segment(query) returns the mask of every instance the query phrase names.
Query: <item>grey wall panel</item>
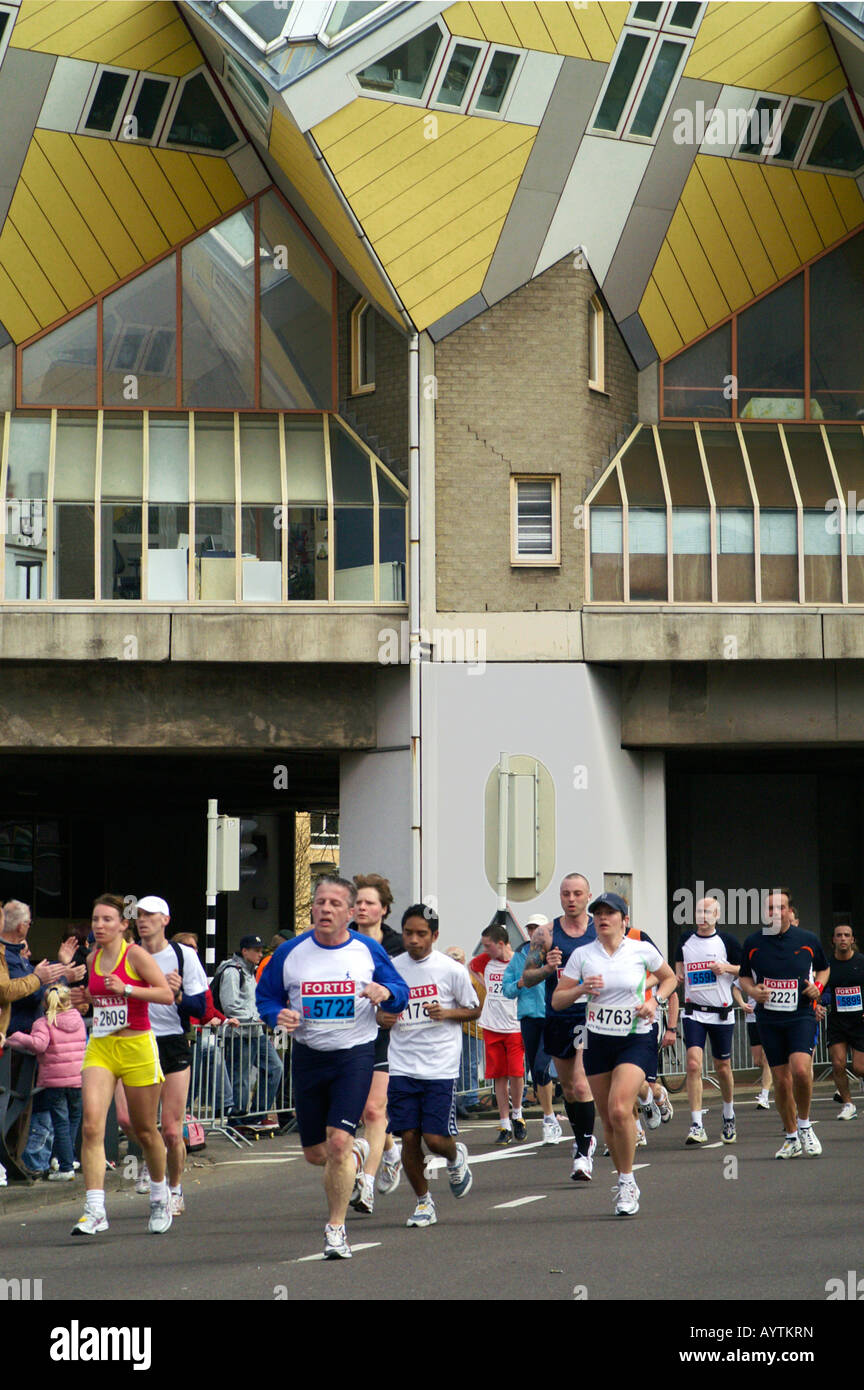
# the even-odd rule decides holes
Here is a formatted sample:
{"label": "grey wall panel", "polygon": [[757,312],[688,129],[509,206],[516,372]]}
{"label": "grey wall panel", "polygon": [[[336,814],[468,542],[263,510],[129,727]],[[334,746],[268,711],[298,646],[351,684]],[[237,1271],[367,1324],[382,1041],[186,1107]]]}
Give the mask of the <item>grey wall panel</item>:
{"label": "grey wall panel", "polygon": [[426,330],[434,342],[437,342],[486,310],[489,306],[488,302],[482,293],[478,293],[431,325]]}
{"label": "grey wall panel", "polygon": [[636,198],[636,204],[672,211],[676,207],[698,150],[696,142],[690,144],[676,143],[673,136],[678,124],[674,121],[675,112],[684,109],[695,111],[697,102],[703,102],[706,112],[712,109],[722,90],[721,84],[684,78],[680,82],[673,102],[659,134],[654,152]]}
{"label": "grey wall panel", "polygon": [[56,58],[52,55],[9,48],[0,67],[0,112],[2,116],[2,139],[0,143],[0,227],[4,222],[54,69]]}
{"label": "grey wall panel", "polygon": [[634,313],[628,318],[618,323],[619,329],[636,364],[640,372],[657,360],[657,354],[649,335],[638,313]]}
{"label": "grey wall panel", "polygon": [[569,58],[563,63],[482,287],[483,294],[490,303],[500,300],[530,279],[592,110],[607,70],[607,64]]}
{"label": "grey wall panel", "polygon": [[637,311],[672,217],[671,211],[638,206],[634,206],[628,218],[602,289],[611,311],[619,322]]}
{"label": "grey wall panel", "polygon": [[6,332],[0,324],[0,340],[4,345],[0,350],[0,410],[12,410],[15,404],[14,393],[14,364],[15,348]]}

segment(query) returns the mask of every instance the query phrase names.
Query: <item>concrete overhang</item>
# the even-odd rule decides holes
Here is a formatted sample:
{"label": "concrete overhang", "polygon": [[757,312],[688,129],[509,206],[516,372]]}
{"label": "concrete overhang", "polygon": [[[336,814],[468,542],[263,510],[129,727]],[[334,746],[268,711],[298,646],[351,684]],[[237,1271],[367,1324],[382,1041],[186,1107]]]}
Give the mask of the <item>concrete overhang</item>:
{"label": "concrete overhang", "polygon": [[[585,661],[612,663],[646,662],[781,661],[822,660],[826,655],[822,621],[828,616],[819,610],[801,611],[761,609],[753,610],[704,608],[685,611],[672,608],[644,608],[630,604],[627,609],[592,607],[582,611],[583,652]],[[858,654],[864,655],[864,613],[835,615],[841,624],[845,620],[861,629]]]}

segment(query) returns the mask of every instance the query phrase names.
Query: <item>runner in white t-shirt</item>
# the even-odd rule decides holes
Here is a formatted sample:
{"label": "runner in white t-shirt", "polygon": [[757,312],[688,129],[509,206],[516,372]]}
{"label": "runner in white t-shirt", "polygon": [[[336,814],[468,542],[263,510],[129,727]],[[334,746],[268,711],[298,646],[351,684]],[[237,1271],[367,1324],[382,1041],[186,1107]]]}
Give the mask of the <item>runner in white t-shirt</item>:
{"label": "runner in white t-shirt", "polygon": [[469,969],[483,980],[486,993],[480,1018],[484,1042],[485,1078],[493,1080],[499,1115],[499,1134],[495,1142],[496,1146],[509,1146],[515,1139],[522,1142],[528,1135],[522,1111],[524,1080],[524,1048],[516,1001],[507,998],[503,991],[503,977],[513,953],[505,926],[494,924],[486,928],[481,937],[482,953],[471,960]]}
{"label": "runner in white t-shirt", "polygon": [[391,1131],[402,1136],[402,1163],[417,1198],[416,1209],[406,1224],[410,1227],[423,1227],[436,1223],[437,1216],[424,1171],[423,1142],[431,1153],[445,1157],[451,1191],[456,1198],[466,1196],[472,1184],[466,1145],[456,1142],[455,1098],[462,1053],[462,1023],[479,1017],[480,1003],[465,966],[436,950],[439,924],[437,916],[421,904],[408,907],[401,920],[405,953],[394,958],[393,965],[410,989],[409,1005],[398,1015],[379,1010],[380,1025],[390,1028],[388,1113]]}
{"label": "runner in white t-shirt", "polygon": [[[639,1191],[632,1173],[636,1146],[635,1100],[657,1054],[653,1026],[658,1002],[670,996],[676,986],[675,975],[652,943],[628,937],[629,911],[626,901],[614,893],[603,893],[590,904],[597,940],[572,951],[551,1001],[556,1009],[565,1009],[578,998],[587,997],[585,1071],[605,1128],[607,1143],[619,1176],[614,1192],[616,1215],[635,1215],[639,1209]],[[659,982],[652,993],[647,988],[649,974]]]}
{"label": "runner in white t-shirt", "polygon": [[724,1143],[735,1143],[734,1081],[731,1059],[734,1030],[734,1011],[733,986],[737,980],[742,958],[740,944],[731,936],[716,929],[719,912],[719,900],[709,897],[697,901],[695,909],[695,930],[682,933],[675,954],[677,976],[684,986],[685,1001],[683,1030],[687,1056],[687,1090],[691,1113],[691,1125],[685,1144],[691,1147],[707,1143],[708,1137],[702,1124],[702,1067],[706,1039],[710,1041],[715,1070],[722,1097],[723,1113],[721,1136]]}

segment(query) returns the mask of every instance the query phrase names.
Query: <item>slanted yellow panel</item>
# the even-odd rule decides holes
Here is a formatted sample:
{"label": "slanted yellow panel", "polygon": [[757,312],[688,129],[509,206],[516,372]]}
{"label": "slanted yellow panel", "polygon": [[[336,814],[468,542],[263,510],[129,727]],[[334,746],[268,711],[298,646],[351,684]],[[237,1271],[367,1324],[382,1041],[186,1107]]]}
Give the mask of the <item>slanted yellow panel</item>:
{"label": "slanted yellow panel", "polygon": [[47,324],[64,315],[66,308],[52,286],[40,262],[36,248],[29,248],[14,225],[7,217],[0,239],[0,261],[16,285],[40,324]]}
{"label": "slanted yellow panel", "polygon": [[482,40],[485,36],[471,5],[461,2],[450,6],[443,12],[443,18],[451,34]]}
{"label": "slanted yellow panel", "polygon": [[749,210],[772,265],[775,279],[783,278],[800,264],[800,259],[770,191],[764,172],[764,166],[733,159],[727,163],[745,204]]}
{"label": "slanted yellow panel", "polygon": [[424,128],[422,120],[416,120],[402,132],[343,170],[334,170],[344,193],[353,202],[355,196],[371,189],[380,190],[389,178],[398,179],[401,174],[408,172],[408,182],[400,186],[405,187],[417,182],[427,173],[433,171],[452,157],[454,150],[472,142],[470,129],[466,130],[466,118],[452,117],[448,112],[443,123],[439,121],[438,136],[435,140],[425,140],[423,132]]}
{"label": "slanted yellow panel", "polygon": [[375,236],[383,234],[423,207],[457,187],[466,184],[487,165],[527,140],[533,140],[535,133],[521,126],[467,119],[396,168],[361,190],[351,201],[355,211],[364,222],[379,210],[389,209],[382,219],[374,219]]}
{"label": "slanted yellow panel", "polygon": [[685,210],[679,206],[667,231],[666,242],[685,278],[704,321],[709,326],[723,318],[729,313],[730,306],[721,288],[712,265],[714,246],[703,248]]}
{"label": "slanted yellow panel", "polygon": [[[55,52],[63,56],[86,57],[93,61],[101,61],[85,51],[92,45],[99,51],[100,41],[107,46],[107,51],[111,52],[113,46],[110,35],[127,8],[124,4],[118,12],[111,4],[96,3],[85,6],[69,5],[69,11],[80,11],[74,19],[67,19],[67,23],[39,45],[41,51]],[[60,13],[65,13],[66,5],[58,2],[57,8]]]}
{"label": "slanted yellow panel", "polygon": [[527,49],[553,53],[557,51],[536,3],[508,3],[508,15],[517,33],[520,46]]}
{"label": "slanted yellow panel", "polygon": [[[628,0],[600,0],[599,7],[605,18],[611,33],[616,43],[627,20],[631,7]],[[571,2],[570,9],[575,8]]]}
{"label": "slanted yellow panel", "polygon": [[[415,246],[466,216],[465,203],[465,190],[457,185],[428,206],[424,207],[386,234],[376,236],[375,247],[378,254],[385,263],[393,262]],[[472,180],[471,190],[478,203],[510,186],[514,177],[520,177],[526,161],[524,153],[520,148],[488,166]]]}
{"label": "slanted yellow panel", "polygon": [[154,149],[153,153],[163,173],[191,219],[195,228],[201,228],[218,219],[220,210],[197,170],[190,155],[184,152]]}
{"label": "slanted yellow panel", "polygon": [[545,26],[552,38],[557,52],[565,56],[573,56],[585,59],[589,58],[589,52],[575,19],[568,5],[557,0],[540,0],[537,7]]}
{"label": "slanted yellow panel", "polygon": [[613,12],[623,10],[626,17],[628,6],[602,6],[596,3],[590,3],[584,8],[575,7],[575,19],[592,60],[609,61],[612,57],[623,22],[616,29],[613,22],[606,14],[607,10]]}
{"label": "slanted yellow panel", "polygon": [[824,245],[797,184],[792,170],[773,166],[763,166],[769,188],[801,262],[808,260],[824,249]]}
{"label": "slanted yellow panel", "polygon": [[794,176],[800,192],[806,203],[811,216],[824,246],[830,245],[845,234],[846,226],[832,195],[825,176],[819,173],[796,170]]}
{"label": "slanted yellow panel", "polygon": [[703,333],[708,325],[701,313],[683,273],[668,244],[664,243],[659,252],[652,277],[671,311],[677,328],[684,342],[688,342]]}
{"label": "slanted yellow panel", "polygon": [[92,137],[78,136],[75,140],[76,146],[103,192],[118,215],[124,229],[137,250],[139,264],[156,258],[168,250],[168,242],[124,166],[117,147],[111,142]]}
{"label": "slanted yellow panel", "polygon": [[[37,332],[41,326],[36,319],[19,291],[4,269],[0,257],[0,320],[15,343],[19,343]],[[0,236],[0,245],[2,245],[2,236]]]}
{"label": "slanted yellow panel", "polygon": [[139,267],[142,262],[141,254],[129,232],[122,204],[112,187],[104,188],[86,162],[81,146],[91,143],[102,144],[92,137],[69,136],[63,132],[36,131],[36,137],[76,203],[81,209],[95,236],[122,278]]}
{"label": "slanted yellow panel", "polygon": [[810,85],[802,88],[800,95],[815,100],[826,101],[835,96],[847,86],[847,79],[842,67],[835,66],[826,76],[815,81]]}
{"label": "slanted yellow panel", "polygon": [[674,322],[665,301],[652,275],[647,285],[639,308],[639,314],[660,358],[665,358],[684,346],[684,341]]}
{"label": "slanted yellow panel", "polygon": [[488,265],[499,236],[502,219],[496,218],[489,226],[465,241],[451,252],[444,262],[439,262],[419,273],[401,286],[400,293],[410,313],[415,305],[436,294],[455,279],[484,262]]}
{"label": "slanted yellow panel", "polygon": [[848,178],[842,178],[835,175],[827,175],[826,179],[845,223],[847,232],[860,226],[864,220],[864,201],[855,181]]}
{"label": "slanted yellow panel", "polygon": [[[707,254],[725,299],[731,308],[746,302],[755,292],[742,264],[748,246],[755,244],[761,250],[756,234],[744,212],[750,234],[743,246],[737,235],[737,222],[734,238],[728,232],[717,206],[709,193],[699,167],[693,166],[681,197],[681,202],[673,217],[673,223],[685,210],[695,234]],[[766,283],[770,283],[771,267],[762,251],[765,266]],[[706,159],[704,163],[713,164],[723,163],[718,159]]]}
{"label": "slanted yellow panel", "polygon": [[336,195],[328,184],[303,136],[281,111],[275,110],[272,120],[269,151],[278,164],[290,177],[299,194],[349,264],[354,269],[370,296],[389,314],[393,313],[392,295],[365,251]]}
{"label": "slanted yellow panel", "polygon": [[191,154],[191,160],[221,212],[226,212],[247,200],[246,196],[230,165],[223,158],[199,154]]}
{"label": "slanted yellow panel", "polygon": [[410,310],[412,318],[420,330],[435,322],[481,291],[489,263],[489,256],[484,256],[477,263],[440,290],[425,299],[414,304]]}
{"label": "slanted yellow panel", "polygon": [[196,228],[173,188],[162,171],[151,147],[125,142],[117,146],[125,166],[169,243],[173,245],[191,235]]}
{"label": "slanted yellow panel", "polygon": [[[733,0],[718,7],[711,5],[698,34],[685,68],[685,76],[718,81],[729,84],[787,91],[791,95],[801,94],[792,73],[787,80],[791,84],[778,89],[769,78],[778,56],[799,40],[804,40],[800,62],[818,54],[824,45],[825,31],[815,4],[790,4],[775,0],[767,4],[740,3]],[[761,77],[764,68],[767,80]]]}
{"label": "slanted yellow panel", "polygon": [[517,176],[472,207],[461,212],[457,226],[446,224],[398,257],[390,258],[382,255],[382,260],[391,279],[397,286],[406,285],[422,272],[433,265],[446,266],[448,258],[458,249],[453,243],[461,244],[479,235],[495,224],[500,227],[519,180]]}
{"label": "slanted yellow panel", "polygon": [[743,71],[741,85],[745,87],[751,86],[762,90],[799,94],[804,86],[831,70],[840,67],[826,30],[817,17],[814,22],[819,31],[814,42],[813,32],[809,31],[787,44],[780,43],[773,57],[748,71]]}
{"label": "slanted yellow panel", "polygon": [[[435,144],[424,135],[427,112],[420,107],[385,105],[380,119],[366,123],[337,141],[325,144],[319,139],[317,129],[312,133],[327,158],[327,162],[348,196],[348,187],[361,187],[400,159],[400,149],[412,152],[421,145]],[[438,135],[451,128],[458,116],[436,112]]]}
{"label": "slanted yellow panel", "polygon": [[159,29],[143,41],[125,50],[114,60],[118,65],[177,76],[184,75],[203,63],[203,55],[178,17],[174,22]]}
{"label": "slanted yellow panel", "polygon": [[[22,171],[18,187],[26,186],[53,229],[49,250],[59,243],[65,246],[87,284],[91,295],[120,278],[120,273],[104,252],[84,216],[62,180],[61,174],[52,164],[40,146],[38,136],[31,143]],[[17,187],[9,213],[13,216],[18,192]]]}
{"label": "slanted yellow panel", "polygon": [[[731,285],[727,285],[727,295],[734,310],[775,283],[777,276],[747,205],[732,175],[732,161],[712,156],[697,156],[695,167],[704,183],[714,209],[740,262],[748,283],[737,294]],[[691,171],[685,191],[689,193],[689,185],[695,174]]]}
{"label": "slanted yellow panel", "polygon": [[70,311],[91,298],[90,287],[81,274],[64,243],[58,236],[56,227],[35,200],[23,179],[19,179],[14,196],[14,206],[10,209],[9,220],[16,228],[25,244],[41,257],[45,248],[51,247],[51,259],[46,266],[52,286],[63,303],[65,311]]}
{"label": "slanted yellow panel", "polygon": [[[38,49],[53,36],[67,30],[89,12],[97,8],[97,0],[69,0],[62,5],[53,0],[48,4],[33,3],[29,0],[23,0],[10,41],[10,46],[28,49]],[[66,48],[44,49],[44,51],[67,52]]]}
{"label": "slanted yellow panel", "polygon": [[330,151],[339,142],[370,121],[378,120],[396,104],[365,98],[357,98],[319,124],[312,132],[316,141],[322,150]]}

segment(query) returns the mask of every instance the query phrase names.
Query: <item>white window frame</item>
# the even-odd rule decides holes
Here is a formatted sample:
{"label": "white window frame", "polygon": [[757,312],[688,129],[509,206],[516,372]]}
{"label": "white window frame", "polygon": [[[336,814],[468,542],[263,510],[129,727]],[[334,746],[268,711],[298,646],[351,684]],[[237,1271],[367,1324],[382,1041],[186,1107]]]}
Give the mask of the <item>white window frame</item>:
{"label": "white window frame", "polygon": [[[214,80],[204,64],[179,79],[163,122],[162,130],[157,147],[197,154],[211,153],[218,157],[226,158],[240,148],[245,142],[242,132],[238,130],[236,120],[226,104]],[[172,127],[185,87],[189,81],[202,73],[228,123],[238,136],[235,143],[219,151],[211,151],[199,145],[186,145],[175,142],[168,143],[168,136]]]}
{"label": "white window frame", "polygon": [[[137,75],[120,121],[116,139],[125,143],[153,146],[158,145],[166,122],[166,114],[169,109],[180,79],[161,74],[142,71]],[[168,83],[167,88],[152,136],[148,138],[123,136],[122,132],[124,123],[128,117],[134,115],[134,107],[137,102],[144,81],[149,79]]]}
{"label": "white window frame", "polygon": [[[366,59],[360,68],[350,73],[350,80],[360,97],[380,100],[418,107],[428,107],[431,93],[435,88],[442,73],[442,67],[449,48],[450,34],[437,14],[431,21],[420,25],[410,33],[405,35],[396,44],[392,41],[377,54]],[[444,41],[443,47],[433,61],[431,70],[420,97],[416,98],[397,93],[377,91],[364,87],[359,80],[359,73],[385,58],[397,48],[401,47],[433,26],[437,27]]]}
{"label": "white window frame", "polygon": [[[488,52],[483,61],[467,106],[468,114],[480,117],[501,120],[505,119],[507,111],[519,80],[522,68],[527,57],[526,50],[500,43],[490,43]],[[477,106],[489,69],[497,52],[511,53],[517,55],[517,61],[499,111],[480,110]]]}
{"label": "white window frame", "polygon": [[781,134],[786,112],[786,98],[781,94],[765,91],[755,91],[748,106],[746,127],[740,135],[733,153],[733,157],[746,161],[759,163],[767,161],[766,149],[770,147],[771,140],[763,141],[758,153],[743,152],[742,146],[750,140],[751,128],[750,124],[760,100],[769,100],[778,102]]}
{"label": "white window frame", "polygon": [[[95,138],[115,140],[128,106],[130,94],[135,85],[135,80],[138,75],[135,71],[111,64],[99,64],[94,73],[76,130],[76,133]],[[90,114],[102,76],[105,72],[121,74],[127,78],[126,85],[120,99],[110,131],[100,131],[88,128],[86,122]]]}
{"label": "white window frame", "polygon": [[[588,302],[589,326],[589,336],[588,388],[606,394],[605,387],[605,314],[599,295],[594,294]],[[591,352],[590,341],[596,339],[595,354],[597,370],[596,377],[592,378],[591,373]]]}
{"label": "white window frame", "polygon": [[317,32],[317,40],[327,47],[332,47],[353,36],[367,26],[378,21],[380,17],[395,7],[399,0],[384,0],[379,9],[355,22],[332,37],[326,36],[326,28],[335,6],[336,0],[328,6],[324,21]]}
{"label": "white window frame", "polygon": [[394,7],[400,0],[383,0],[378,9],[356,21],[333,36],[328,36],[326,30],[338,0],[332,0],[325,8],[322,17],[320,0],[297,0],[287,12],[284,26],[276,38],[266,41],[231,7],[230,0],[218,0],[218,8],[221,14],[249,40],[260,52],[267,55],[283,47],[290,41],[317,41],[329,49],[356,35]]}
{"label": "white window frame", "polygon": [[[542,567],[547,568],[560,567],[561,561],[560,517],[560,475],[554,474],[511,474],[510,509],[511,532],[510,563],[512,567]],[[518,550],[518,509],[519,487],[520,483],[547,483],[551,485],[551,530],[552,552],[551,556],[529,555],[520,554]]]}
{"label": "white window frame", "polygon": [[864,131],[854,106],[849,97],[848,90],[844,89],[835,96],[822,103],[822,112],[811,128],[808,138],[802,145],[795,167],[800,169],[846,177],[858,178],[864,171],[864,159],[855,171],[831,169],[827,166],[821,166],[806,163],[810,153],[815,144],[827,110],[841,97],[844,102],[860,141],[864,146]]}
{"label": "white window frame", "polygon": [[245,22],[241,15],[231,8],[229,0],[219,0],[218,9],[225,19],[237,29],[262,53],[266,55],[284,46],[288,40],[288,33],[292,26],[292,17],[298,7],[295,3],[288,12],[287,10],[285,23],[281,32],[274,40],[266,41],[257,33],[253,27]]}
{"label": "white window frame", "polygon": [[[455,113],[464,113],[474,94],[478,81],[478,73],[482,71],[486,58],[489,45],[482,40],[468,39],[453,35],[446,47],[443,60],[428,101],[430,107]],[[440,102],[439,93],[457,45],[471,47],[477,52],[479,59],[473,70],[460,104]]]}
{"label": "white window frame", "polygon": [[765,162],[783,167],[794,168],[798,166],[803,151],[809,147],[811,138],[814,133],[814,121],[818,119],[818,114],[823,104],[808,98],[789,97],[781,113],[781,139],[788,118],[794,106],[802,106],[810,108],[811,114],[795,156],[792,160],[782,159],[778,156],[764,155]]}
{"label": "white window frame", "polygon": [[7,50],[18,12],[18,3],[0,3],[0,12],[7,14],[10,21],[6,24],[4,33],[0,39],[0,64],[2,64],[5,54]]}
{"label": "white window frame", "polygon": [[[243,85],[242,76],[239,83],[233,78],[234,69],[244,75],[250,70],[232,54],[225,52],[224,57],[222,75],[226,85],[245,107],[247,113],[264,136],[268,138],[272,114],[272,102],[268,100],[266,111],[262,111],[257,93]],[[249,74],[265,85],[259,74]]]}
{"label": "white window frame", "polygon": [[[703,5],[692,27],[671,26],[668,21],[677,0],[669,0],[656,21],[634,19],[635,3],[620,35],[586,130],[587,134],[603,138],[624,139],[641,144],[654,145],[689,59],[705,9]],[[670,84],[650,135],[639,135],[632,133],[631,127],[650,79],[664,39],[681,40],[683,50],[674,80]],[[613,76],[618,59],[628,36],[649,38],[648,46],[643,54],[615,131],[599,129],[595,124]]]}
{"label": "white window frame", "polygon": [[351,396],[370,394],[376,390],[376,381],[366,382],[362,380],[362,358],[360,338],[360,321],[366,313],[374,314],[374,310],[370,301],[361,298],[352,310],[350,318],[350,354]]}

